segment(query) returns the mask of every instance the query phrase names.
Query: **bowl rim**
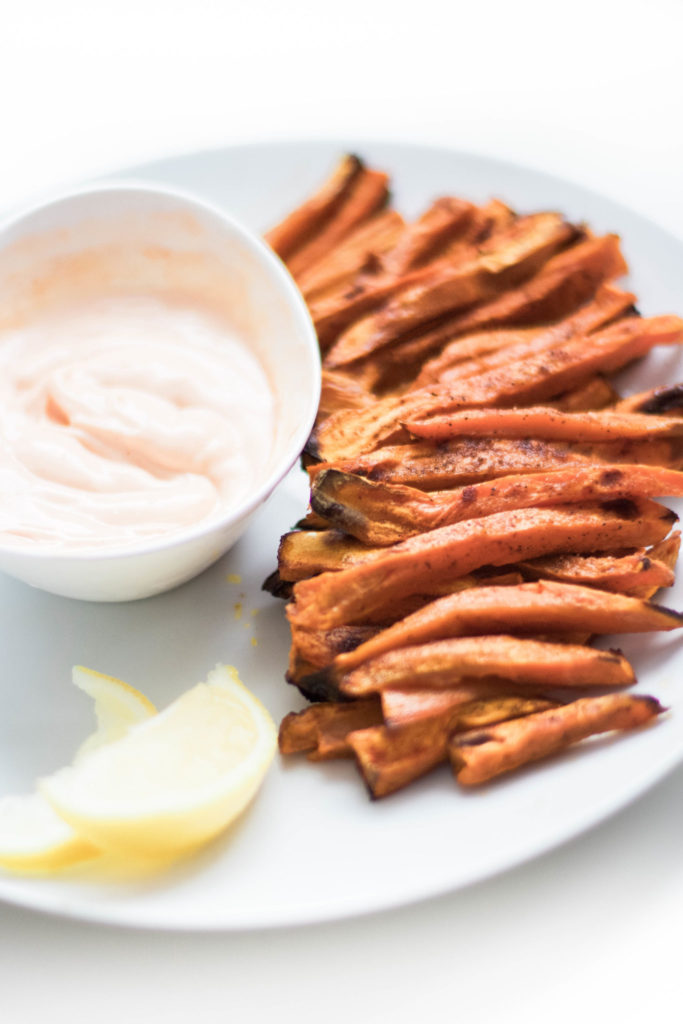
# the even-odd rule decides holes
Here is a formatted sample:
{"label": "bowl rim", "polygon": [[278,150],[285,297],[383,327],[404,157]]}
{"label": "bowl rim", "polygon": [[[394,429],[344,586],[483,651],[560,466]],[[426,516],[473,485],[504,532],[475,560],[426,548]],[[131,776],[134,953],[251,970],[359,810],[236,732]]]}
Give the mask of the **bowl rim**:
{"label": "bowl rim", "polygon": [[111,176],[80,186],[52,193],[20,208],[0,219],[0,250],[5,247],[4,235],[25,221],[49,208],[80,198],[99,194],[136,192],[178,200],[190,207],[197,208],[225,226],[257,255],[261,264],[265,264],[296,315],[297,326],[301,329],[316,373],[313,387],[309,393],[306,414],[301,416],[296,429],[286,446],[285,453],[276,463],[257,489],[223,514],[187,527],[169,536],[163,535],[145,540],[99,549],[95,543],[62,550],[51,546],[35,549],[11,546],[0,542],[0,554],[19,560],[59,562],[76,562],[121,560],[165,552],[230,528],[250,516],[272,493],[294,466],[305,445],[315,421],[321,392],[321,360],[316,330],[304,299],[285,264],[260,235],[219,205],[206,200],[189,190],[130,176],[118,178]]}

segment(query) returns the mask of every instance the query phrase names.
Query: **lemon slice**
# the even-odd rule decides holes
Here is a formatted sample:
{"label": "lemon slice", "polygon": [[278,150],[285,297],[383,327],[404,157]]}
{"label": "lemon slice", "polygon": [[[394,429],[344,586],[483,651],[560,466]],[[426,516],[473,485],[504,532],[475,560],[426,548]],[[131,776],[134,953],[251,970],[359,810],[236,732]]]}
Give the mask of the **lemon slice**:
{"label": "lemon slice", "polygon": [[[49,873],[98,855],[99,849],[78,833],[56,813],[42,795],[37,792],[29,795],[6,796],[0,799],[0,866],[16,872]],[[93,699],[98,726],[96,730],[80,749],[76,757],[76,762],[88,751],[120,738],[134,724],[155,714],[155,708],[146,697],[120,680],[79,666],[73,669],[73,682]]]}
{"label": "lemon slice", "polygon": [[82,744],[74,758],[74,763],[78,763],[88,752],[108,743],[113,742],[123,737],[131,726],[156,714],[156,709],[147,697],[126,683],[118,679],[81,666],[75,666],[72,671],[72,680],[75,685],[93,699],[97,725],[96,731]]}
{"label": "lemon slice", "polygon": [[56,814],[41,794],[35,793],[30,795],[8,796],[0,799],[0,866],[15,872],[28,873],[49,873],[97,855],[99,851]]}
{"label": "lemon slice", "polygon": [[258,789],[273,758],[277,741],[276,727],[266,709],[241,683],[234,669],[220,665],[210,673],[207,680],[186,692],[164,711],[134,727],[120,740],[89,752],[77,763],[39,782],[39,789],[59,815],[83,836],[105,851],[136,857],[170,858],[190,851],[225,829],[245,808]]}

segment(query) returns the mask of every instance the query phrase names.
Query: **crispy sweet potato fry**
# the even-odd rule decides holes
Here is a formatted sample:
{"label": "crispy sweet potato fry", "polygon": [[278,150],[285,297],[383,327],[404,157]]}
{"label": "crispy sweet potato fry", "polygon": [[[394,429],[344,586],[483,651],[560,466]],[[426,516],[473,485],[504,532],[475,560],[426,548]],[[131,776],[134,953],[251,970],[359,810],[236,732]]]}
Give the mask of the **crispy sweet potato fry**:
{"label": "crispy sweet potato fry", "polygon": [[[437,382],[449,385],[514,360],[524,358],[562,343],[573,337],[589,334],[613,322],[626,312],[632,312],[635,295],[620,290],[611,285],[603,285],[592,301],[583,306],[572,315],[543,328],[498,329],[487,333],[461,338],[449,344],[440,355],[424,366],[413,387],[418,387]],[[474,342],[478,337],[480,351],[476,352]]]}
{"label": "crispy sweet potato fry", "polygon": [[570,412],[577,412],[599,410],[615,405],[619,399],[618,393],[610,382],[604,377],[598,374],[584,383],[567,392],[551,403],[555,408]]}
{"label": "crispy sweet potato fry", "polygon": [[494,587],[477,588],[440,598],[358,646],[354,651],[338,655],[333,663],[338,674],[346,674],[367,661],[389,651],[451,637],[507,633],[529,634],[584,630],[594,634],[604,634],[674,630],[683,626],[683,614],[636,598],[571,584],[539,581],[503,589]]}
{"label": "crispy sweet potato fry", "polygon": [[315,476],[311,495],[312,508],[333,526],[369,545],[391,545],[409,537],[454,523],[513,509],[602,501],[626,497],[683,496],[683,473],[658,467],[616,464],[600,466],[576,466],[551,472],[499,477],[493,483],[485,482],[430,495],[407,486],[376,483],[357,476],[330,469]]}
{"label": "crispy sweet potato fry", "polygon": [[312,482],[324,471],[331,468],[365,477],[374,481],[408,485],[424,491],[437,491],[510,475],[535,473],[598,463],[609,464],[621,463],[665,466],[669,468],[680,468],[683,464],[683,445],[676,441],[620,442],[588,445],[574,445],[537,439],[519,440],[471,438],[454,440],[438,444],[423,442],[379,448],[376,452],[332,463],[326,462],[309,465],[308,470]]}
{"label": "crispy sweet potato fry", "polygon": [[672,385],[663,385],[631,396],[620,401],[615,408],[618,412],[662,415],[683,415],[683,383]]}
{"label": "crispy sweet potato fry", "polygon": [[340,627],[327,631],[310,631],[303,637],[304,643],[298,643],[299,637],[294,633],[290,650],[288,667],[285,677],[287,683],[296,687],[306,699],[313,702],[345,700],[339,688],[334,674],[326,670],[339,653],[348,652],[377,634],[379,626],[360,626],[358,627]]}
{"label": "crispy sweet potato fry", "polygon": [[497,405],[504,407],[536,404],[559,394],[600,372],[611,372],[644,355],[653,347],[660,344],[676,344],[683,341],[683,321],[673,315],[646,319],[632,317],[592,334],[588,343],[584,337],[574,338],[554,348],[467,379],[454,388],[424,388],[396,398],[381,399],[365,410],[342,411],[327,419],[315,433],[308,450],[324,461],[336,460],[370,452],[383,445],[397,443],[406,436],[402,424],[470,408]]}
{"label": "crispy sweet potato fry", "polygon": [[378,725],[350,733],[346,739],[356,757],[362,775],[372,796],[376,799],[397,791],[447,759],[449,734],[455,731],[489,725],[549,709],[557,705],[543,699],[502,696],[482,701],[476,701],[434,717],[398,727]]}
{"label": "crispy sweet potato fry", "polygon": [[624,731],[646,724],[665,710],[655,698],[648,696],[612,694],[605,696],[581,699],[564,706],[505,723],[452,736],[447,750],[458,782],[463,785],[476,785],[526,764],[552,755],[592,735],[613,731]]}
{"label": "crispy sweet potato fry", "polygon": [[306,579],[326,571],[337,571],[350,566],[366,562],[382,555],[382,548],[374,550],[359,542],[335,530],[298,530],[283,535],[280,542],[278,554],[278,567],[279,579],[283,582],[292,582]]}
{"label": "crispy sweet potato fry", "polygon": [[309,760],[324,760],[338,757],[351,756],[352,752],[347,742],[347,737],[350,732],[382,723],[381,702],[375,697],[366,700],[336,703],[316,704],[298,712],[293,712],[285,716],[280,726],[278,740],[280,752],[285,755],[302,752],[309,753]]}
{"label": "crispy sweet potato fry", "polygon": [[[311,312],[322,349],[326,350],[344,329],[367,316],[371,328],[373,312],[392,296],[432,277],[434,272],[434,263],[424,263],[423,254],[434,238],[443,240],[443,223],[435,223],[440,217],[424,215],[433,222],[426,229],[423,219],[407,227],[401,245],[402,252],[397,254],[396,259],[384,260],[375,274],[359,275],[347,290],[312,303]],[[504,205],[496,201],[480,208],[456,199],[447,216],[453,220],[450,227],[451,240],[435,262],[447,264],[452,268],[474,258],[481,242],[509,226],[514,217]]]}
{"label": "crispy sweet potato fry", "polygon": [[266,233],[265,239],[284,261],[309,240],[342,201],[352,183],[362,171],[364,165],[356,155],[345,155],[339,162],[331,174],[318,191],[293,211],[281,222]]}
{"label": "crispy sweet potato fry", "polygon": [[403,725],[447,712],[463,705],[503,696],[529,696],[508,680],[489,680],[475,679],[463,681],[452,687],[438,690],[412,687],[406,688],[395,687],[383,689],[380,694],[384,723],[389,726]]}
{"label": "crispy sweet potato fry", "polygon": [[471,203],[455,197],[443,197],[435,200],[414,223],[410,224],[395,247],[383,260],[382,269],[384,273],[396,277],[400,277],[412,270],[425,265],[441,255],[441,251],[448,242],[461,238],[465,228],[472,220],[475,210]]}
{"label": "crispy sweet potato fry", "polygon": [[505,291],[501,296],[455,317],[450,316],[434,327],[428,327],[403,339],[399,339],[390,346],[354,365],[362,370],[379,393],[413,381],[427,358],[440,351],[451,341],[474,331],[507,326],[544,325],[570,315],[594,296],[601,283],[627,272],[617,236],[605,236],[576,244],[548,261],[544,269],[521,287]]}
{"label": "crispy sweet potato fry", "polygon": [[683,436],[683,421],[662,416],[620,412],[610,409],[598,411],[570,412],[545,406],[531,406],[526,408],[498,409],[471,409],[419,420],[406,421],[405,426],[417,437],[436,442],[458,436],[517,437],[535,437],[553,440],[565,440],[581,442],[600,442],[618,440],[646,440],[651,438]]}
{"label": "crispy sweet potato fry", "polygon": [[287,264],[294,278],[307,271],[321,259],[327,257],[336,245],[345,238],[360,224],[368,219],[385,205],[389,196],[388,177],[385,173],[362,167],[352,180],[329,216],[312,238],[287,257]]}
{"label": "crispy sweet potato fry", "polygon": [[375,214],[368,220],[357,227],[324,258],[320,259],[306,271],[299,274],[297,283],[308,304],[346,291],[358,274],[379,266],[379,260],[382,255],[392,250],[405,230],[405,221],[395,209],[385,209]]}
{"label": "crispy sweet potato fry", "polygon": [[326,370],[322,370],[321,393],[318,411],[318,423],[339,410],[364,408],[373,402],[373,396],[358,382],[353,380],[347,375]]}
{"label": "crispy sweet potato fry", "polygon": [[519,685],[546,689],[600,686],[605,688],[630,686],[635,680],[632,668],[618,651],[605,651],[583,646],[546,643],[504,635],[461,637],[393,650],[364,663],[341,678],[339,685],[342,693],[350,697],[362,697],[390,688],[422,687],[443,689],[474,678],[496,677],[513,681]]}
{"label": "crispy sweet potato fry", "polygon": [[579,555],[559,555],[540,558],[520,565],[521,570],[529,579],[544,579],[567,583],[574,583],[633,596],[641,596],[672,585],[674,578],[673,570],[665,562],[654,557],[651,550],[641,548],[634,552],[622,555],[583,556]]}
{"label": "crispy sweet potato fry", "polygon": [[400,290],[384,309],[358,328],[353,327],[340,337],[328,355],[327,364],[333,368],[347,364],[375,352],[403,334],[446,313],[451,313],[491,298],[502,290],[531,276],[556,251],[576,238],[577,230],[555,213],[541,213],[519,218],[492,239],[465,264],[436,263],[432,272],[421,282]]}
{"label": "crispy sweet potato fry", "polygon": [[360,623],[397,600],[413,594],[428,592],[429,587],[455,579],[485,565],[500,565],[556,552],[588,552],[655,543],[666,535],[675,517],[670,511],[653,503],[624,501],[615,507],[531,509],[501,513],[444,527],[402,542],[371,561],[339,572],[329,572],[297,584],[294,590],[295,602],[286,609],[291,623],[309,628],[331,628],[336,625]]}

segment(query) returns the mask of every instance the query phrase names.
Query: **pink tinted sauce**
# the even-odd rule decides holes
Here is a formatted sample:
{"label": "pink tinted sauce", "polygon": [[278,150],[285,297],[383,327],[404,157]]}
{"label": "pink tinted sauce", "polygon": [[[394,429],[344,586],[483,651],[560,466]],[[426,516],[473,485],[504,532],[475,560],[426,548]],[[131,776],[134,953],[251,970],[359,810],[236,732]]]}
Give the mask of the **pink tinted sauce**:
{"label": "pink tinted sauce", "polygon": [[181,533],[191,527],[218,519],[247,496],[256,481],[265,477],[275,434],[273,395],[264,369],[233,329],[212,309],[174,303],[163,298],[126,294],[86,299],[42,311],[25,323],[0,330],[0,545],[25,549],[66,550],[113,548]]}

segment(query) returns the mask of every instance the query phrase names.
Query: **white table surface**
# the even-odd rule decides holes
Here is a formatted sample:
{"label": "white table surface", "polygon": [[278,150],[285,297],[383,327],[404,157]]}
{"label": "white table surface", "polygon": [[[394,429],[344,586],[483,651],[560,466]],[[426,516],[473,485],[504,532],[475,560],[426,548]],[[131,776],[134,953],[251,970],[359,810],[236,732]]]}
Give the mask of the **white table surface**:
{"label": "white table surface", "polygon": [[[398,2],[299,0],[222,0],[0,1],[3,28],[0,34],[0,206],[10,207],[63,184],[170,153],[260,139],[338,137],[357,144],[372,138],[435,143],[515,160],[580,182],[632,206],[683,238],[683,130],[681,126],[683,6],[678,0],[575,0],[568,4],[418,1],[401,16]],[[0,1019],[8,1024],[41,1021],[224,1021],[412,1021],[523,1022],[681,1020],[681,934],[683,930],[683,767],[622,813],[549,855],[474,888],[412,907],[337,924],[240,935],[157,934],[80,924],[0,905]]]}

